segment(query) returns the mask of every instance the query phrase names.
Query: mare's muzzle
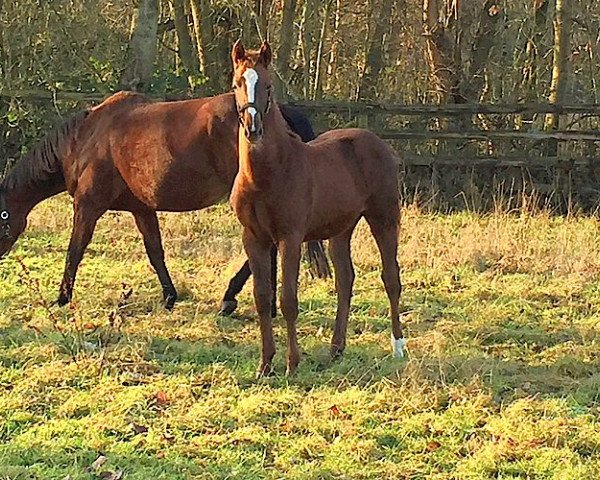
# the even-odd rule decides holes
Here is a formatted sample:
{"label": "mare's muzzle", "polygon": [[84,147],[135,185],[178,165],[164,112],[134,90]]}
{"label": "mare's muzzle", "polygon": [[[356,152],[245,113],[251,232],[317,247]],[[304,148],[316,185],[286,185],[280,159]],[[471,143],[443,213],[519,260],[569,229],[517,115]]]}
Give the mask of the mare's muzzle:
{"label": "mare's muzzle", "polygon": [[8,211],[5,210],[0,212],[0,240],[5,240],[11,238],[11,229],[9,221],[10,216]]}
{"label": "mare's muzzle", "polygon": [[11,237],[10,214],[7,206],[5,197],[3,191],[0,191],[0,241]]}

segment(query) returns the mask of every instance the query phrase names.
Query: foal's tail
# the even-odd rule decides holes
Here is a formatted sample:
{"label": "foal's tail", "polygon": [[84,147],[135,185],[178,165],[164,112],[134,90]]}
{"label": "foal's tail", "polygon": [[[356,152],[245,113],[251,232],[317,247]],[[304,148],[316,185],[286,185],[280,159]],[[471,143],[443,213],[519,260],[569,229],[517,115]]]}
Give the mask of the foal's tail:
{"label": "foal's tail", "polygon": [[328,259],[322,241],[309,241],[306,249],[309,262],[309,269],[313,277],[322,278],[330,278],[332,275]]}

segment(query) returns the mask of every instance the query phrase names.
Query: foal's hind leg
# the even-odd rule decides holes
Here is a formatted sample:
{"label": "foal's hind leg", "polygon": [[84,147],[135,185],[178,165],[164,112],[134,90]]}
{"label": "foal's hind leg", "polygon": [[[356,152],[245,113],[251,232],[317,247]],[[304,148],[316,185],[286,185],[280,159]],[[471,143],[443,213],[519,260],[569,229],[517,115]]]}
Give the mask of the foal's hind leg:
{"label": "foal's hind leg", "polygon": [[168,310],[172,309],[177,299],[177,293],[165,263],[164,253],[158,219],[156,213],[151,210],[146,211],[138,211],[132,212],[134,216],[137,227],[142,235],[146,251],[150,261],[153,267],[156,272],[162,287],[165,306]]}
{"label": "foal's hind leg", "polygon": [[67,253],[66,263],[62,282],[60,288],[59,296],[57,301],[58,305],[63,306],[70,302],[72,298],[72,294],[78,267],[83,257],[84,252],[92,237],[97,221],[107,209],[105,208],[99,208],[92,202],[75,199],[74,206],[74,216],[72,232]]}
{"label": "foal's hind leg", "polygon": [[[248,259],[242,267],[230,281],[227,289],[221,303],[220,315],[231,315],[237,307],[238,303],[236,297],[240,292],[248,279],[251,275],[251,271]],[[272,319],[276,317],[277,310],[276,303],[277,277],[277,250],[274,245],[271,250],[271,271],[272,293],[271,313]]]}
{"label": "foal's hind leg", "polygon": [[351,249],[350,244],[353,228],[348,231],[340,235],[329,240],[330,255],[333,263],[335,275],[335,284],[337,295],[337,310],[335,322],[334,332],[331,343],[331,356],[335,358],[343,353],[346,345],[347,326],[351,300],[353,284],[355,276],[351,258]]}
{"label": "foal's hind leg", "polygon": [[392,215],[364,215],[367,221],[378,246],[382,260],[382,277],[390,304],[390,312],[392,327],[392,345],[394,356],[399,357],[404,356],[404,352],[405,342],[402,327],[399,318],[399,301],[402,289],[399,268],[397,259],[398,241],[398,233],[399,227],[398,222],[399,214],[395,214],[394,209],[390,208]]}

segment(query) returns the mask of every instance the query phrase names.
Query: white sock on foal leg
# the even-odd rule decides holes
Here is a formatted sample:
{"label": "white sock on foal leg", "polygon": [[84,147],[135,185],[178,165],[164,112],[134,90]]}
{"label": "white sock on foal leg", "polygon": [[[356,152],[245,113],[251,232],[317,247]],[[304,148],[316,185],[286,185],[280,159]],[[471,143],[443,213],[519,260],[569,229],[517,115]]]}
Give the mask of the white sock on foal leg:
{"label": "white sock on foal leg", "polygon": [[403,358],[405,354],[406,340],[403,338],[396,339],[393,333],[391,333],[391,342],[392,346],[393,356],[397,358]]}

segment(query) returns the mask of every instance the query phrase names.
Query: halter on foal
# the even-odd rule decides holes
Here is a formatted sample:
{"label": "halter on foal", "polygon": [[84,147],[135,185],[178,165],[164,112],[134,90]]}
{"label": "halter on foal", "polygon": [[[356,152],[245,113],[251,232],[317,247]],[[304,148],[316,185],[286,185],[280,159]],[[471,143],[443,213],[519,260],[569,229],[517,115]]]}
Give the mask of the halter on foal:
{"label": "halter on foal", "polygon": [[393,351],[396,356],[403,356],[405,342],[399,318],[399,301],[401,290],[397,253],[399,221],[398,159],[390,147],[370,131],[359,129],[346,129],[327,132],[305,145],[288,129],[277,105],[271,97],[271,82],[268,69],[271,59],[271,48],[265,42],[259,51],[246,51],[238,40],[231,51],[234,70],[233,84],[241,125],[239,132],[239,169],[231,196],[231,203],[243,227],[243,241],[254,277],[254,297],[260,321],[262,348],[258,375],[269,375],[275,350],[270,313],[271,290],[269,251],[272,244],[277,244],[281,257],[283,276],[281,294],[281,309],[286,321],[288,341],[287,364],[288,375],[294,372],[300,360],[296,329],[298,311],[297,288],[301,243],[306,240],[330,238],[331,257],[334,264],[338,302],[334,333],[331,344],[332,357],[341,354],[346,344],[346,334],[354,274],[350,252],[350,241],[354,228],[361,217],[366,218],[381,254],[383,270],[382,277],[390,303]]}

